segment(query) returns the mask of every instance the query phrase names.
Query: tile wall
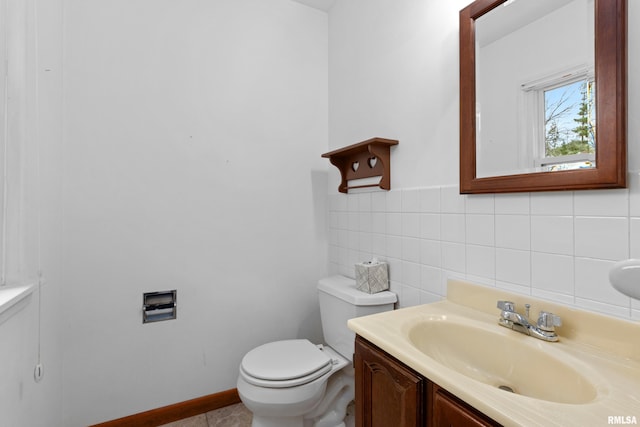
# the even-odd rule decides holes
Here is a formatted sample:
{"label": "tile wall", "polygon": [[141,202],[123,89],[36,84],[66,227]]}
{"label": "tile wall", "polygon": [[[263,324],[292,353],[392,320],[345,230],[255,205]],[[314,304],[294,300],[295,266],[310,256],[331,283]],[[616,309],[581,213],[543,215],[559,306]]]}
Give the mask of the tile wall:
{"label": "tile wall", "polygon": [[353,277],[355,263],[376,257],[389,263],[391,289],[398,294],[400,308],[437,301],[445,297],[447,277],[455,277],[628,319],[640,320],[640,301],[633,300],[613,290],[608,281],[608,271],[615,261],[630,258],[640,258],[640,174],[629,174],[629,189],[568,192],[523,193],[461,196],[455,186],[413,188],[353,194],[330,194],[329,199],[329,255],[331,272]]}

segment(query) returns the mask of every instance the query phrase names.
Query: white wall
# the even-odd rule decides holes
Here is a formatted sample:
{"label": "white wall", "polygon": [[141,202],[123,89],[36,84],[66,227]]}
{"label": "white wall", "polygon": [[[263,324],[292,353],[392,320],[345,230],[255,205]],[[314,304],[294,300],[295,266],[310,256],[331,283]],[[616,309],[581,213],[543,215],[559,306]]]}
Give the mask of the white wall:
{"label": "white wall", "polygon": [[[301,337],[321,341],[316,289],[317,280],[327,274],[326,243],[326,161],[319,156],[327,149],[327,14],[289,0],[65,1],[64,28],[65,143],[63,152],[64,258],[64,426],[78,426],[103,421],[234,388],[241,357],[251,348],[274,339]],[[142,292],[178,289],[178,319],[142,325]]]}
{"label": "white wall", "polygon": [[[64,309],[61,305],[62,295],[60,275],[62,267],[60,255],[60,192],[61,110],[61,0],[36,1],[6,0],[11,21],[9,44],[11,99],[9,103],[10,117],[9,121],[11,153],[10,160],[10,237],[7,241],[9,284],[35,283],[36,287],[30,296],[0,315],[0,412],[2,425],[44,427],[61,425],[62,382],[61,373],[60,316]],[[45,370],[41,382],[34,381],[34,367],[40,362]],[[37,287],[39,271],[42,275],[41,285]]]}
{"label": "white wall", "polygon": [[[390,263],[391,286],[399,295],[401,307],[442,299],[447,277],[455,276],[625,318],[640,319],[640,304],[618,293],[609,286],[606,273],[615,260],[640,256],[640,184],[639,168],[640,141],[640,29],[629,25],[628,114],[630,189],[596,191],[467,196],[458,195],[459,112],[458,63],[458,11],[470,1],[430,2],[415,0],[383,1],[353,0],[337,2],[330,14],[330,149],[376,136],[399,139],[399,145],[392,149],[391,191],[344,195],[336,193],[339,177],[336,168],[329,168],[329,234],[331,271],[353,276],[353,263],[376,256]],[[640,4],[629,2],[629,23],[640,20]]]}

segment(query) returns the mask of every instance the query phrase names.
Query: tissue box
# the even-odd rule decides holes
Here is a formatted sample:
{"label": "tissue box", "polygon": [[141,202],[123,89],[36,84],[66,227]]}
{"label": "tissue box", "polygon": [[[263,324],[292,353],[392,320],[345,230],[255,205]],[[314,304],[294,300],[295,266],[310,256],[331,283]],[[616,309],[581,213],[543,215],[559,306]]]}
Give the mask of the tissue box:
{"label": "tissue box", "polygon": [[369,262],[355,264],[356,287],[357,289],[371,294],[387,290],[389,289],[388,272],[386,263],[382,262],[373,263]]}

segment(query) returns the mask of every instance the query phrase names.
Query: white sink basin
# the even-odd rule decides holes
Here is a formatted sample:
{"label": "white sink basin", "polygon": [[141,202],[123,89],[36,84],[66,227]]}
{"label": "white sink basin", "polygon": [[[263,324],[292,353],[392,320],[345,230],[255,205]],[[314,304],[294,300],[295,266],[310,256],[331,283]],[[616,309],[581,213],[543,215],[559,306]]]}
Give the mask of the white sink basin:
{"label": "white sink basin", "polygon": [[409,340],[414,347],[437,362],[457,372],[477,381],[521,395],[536,399],[558,403],[575,404],[583,404],[593,401],[597,395],[596,388],[586,377],[556,355],[552,355],[547,350],[556,344],[546,342],[502,328],[496,324],[495,331],[461,323],[443,317],[421,322],[415,325],[408,331]]}

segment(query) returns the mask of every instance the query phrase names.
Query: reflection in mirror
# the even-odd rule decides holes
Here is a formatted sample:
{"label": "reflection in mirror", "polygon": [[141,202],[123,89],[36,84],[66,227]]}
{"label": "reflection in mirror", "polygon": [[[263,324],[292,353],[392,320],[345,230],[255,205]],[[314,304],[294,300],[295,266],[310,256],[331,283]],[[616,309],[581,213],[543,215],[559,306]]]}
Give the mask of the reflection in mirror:
{"label": "reflection in mirror", "polygon": [[626,14],[627,0],[476,0],[460,12],[460,193],[481,193],[605,188],[618,188],[626,186]]}
{"label": "reflection in mirror", "polygon": [[504,3],[476,20],[476,129],[477,175],[481,177],[529,172],[562,170],[595,166],[594,0],[518,0]]}

